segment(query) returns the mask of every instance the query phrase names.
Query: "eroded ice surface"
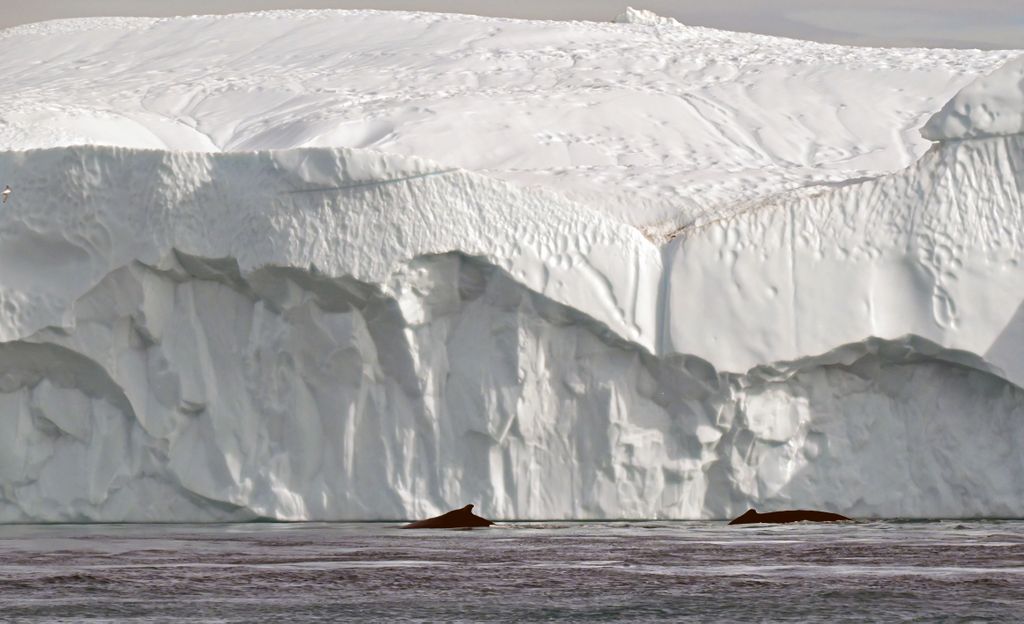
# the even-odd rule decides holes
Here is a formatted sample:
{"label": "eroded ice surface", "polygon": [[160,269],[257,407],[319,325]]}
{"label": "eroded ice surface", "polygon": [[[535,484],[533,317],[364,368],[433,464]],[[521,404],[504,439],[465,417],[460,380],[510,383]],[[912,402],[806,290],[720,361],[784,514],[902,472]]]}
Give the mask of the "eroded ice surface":
{"label": "eroded ice surface", "polygon": [[[919,125],[971,77],[993,69],[1008,53],[854,49],[695,29],[633,13],[622,24],[540,23],[417,14],[286,12],[219,18],[66,21],[0,33],[21,104],[0,103],[0,181],[16,187],[0,222],[0,520],[372,519],[427,516],[471,502],[492,518],[728,517],[752,507],[822,507],[851,516],[1021,516],[1024,512],[1024,137],[1008,125],[986,137],[917,135]],[[588,133],[605,154],[652,154],[659,160],[578,168],[532,187],[507,163],[491,167],[483,160],[512,152],[537,171],[552,171],[536,138],[541,129]],[[954,99],[1010,115],[1016,64],[1010,64]],[[369,141],[348,141],[344,116],[388,122]],[[634,226],[671,223],[676,236],[661,247]],[[784,194],[774,180],[831,182]],[[665,103],[681,101],[693,110],[681,115]]]}
{"label": "eroded ice surface", "polygon": [[634,11],[622,17],[630,23],[542,22],[422,13],[295,11],[182,19],[104,19],[61,21],[18,27],[0,33],[0,57],[5,59],[5,97],[0,100],[0,148],[15,149],[85,144],[220,152],[303,147],[369,148],[398,155],[414,155],[523,184],[541,185],[640,228],[658,241],[702,215],[733,213],[752,201],[785,190],[896,171],[913,163],[929,146],[918,130],[958,89],[1012,57],[1014,53],[953,50],[892,50],[835,46],[693,27]]}

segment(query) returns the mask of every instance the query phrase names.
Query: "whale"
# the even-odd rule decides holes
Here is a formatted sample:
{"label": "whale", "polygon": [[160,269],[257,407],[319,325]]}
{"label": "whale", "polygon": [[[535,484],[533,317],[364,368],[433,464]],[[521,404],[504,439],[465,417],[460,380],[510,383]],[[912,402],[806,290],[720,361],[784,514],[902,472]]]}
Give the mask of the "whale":
{"label": "whale", "polygon": [[754,509],[750,509],[746,512],[728,523],[734,525],[764,523],[775,524],[797,522],[823,522],[852,521],[852,519],[835,513],[811,510],[789,510],[764,513],[759,513]]}
{"label": "whale", "polygon": [[463,528],[486,527],[495,523],[472,513],[473,505],[469,504],[459,509],[453,510],[438,516],[410,523],[400,528],[409,529],[440,529]]}

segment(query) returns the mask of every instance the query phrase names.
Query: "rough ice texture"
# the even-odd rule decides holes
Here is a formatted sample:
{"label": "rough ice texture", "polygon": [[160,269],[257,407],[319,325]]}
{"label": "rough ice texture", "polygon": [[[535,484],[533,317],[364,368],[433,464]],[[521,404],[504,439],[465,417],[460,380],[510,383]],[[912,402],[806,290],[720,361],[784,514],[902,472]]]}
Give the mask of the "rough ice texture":
{"label": "rough ice texture", "polygon": [[176,19],[99,19],[50,22],[0,31],[0,58],[4,59],[4,97],[0,99],[0,150],[87,144],[197,151],[241,151],[311,147],[369,148],[398,155],[414,155],[522,184],[543,186],[639,228],[659,242],[693,221],[740,211],[749,203],[791,189],[892,172],[911,165],[930,145],[919,134],[920,125],[959,89],[1014,56],[1014,52],[853,48],[692,27],[636,10],[627,14],[627,23],[543,22],[448,15],[363,11],[292,11]]}
{"label": "rough ice texture", "polygon": [[[463,172],[436,173],[427,163],[333,150],[229,155],[175,154],[92,147],[0,155],[0,174],[30,180],[5,218],[0,244],[4,270],[3,421],[2,520],[194,520],[235,518],[342,519],[418,517],[473,499],[493,517],[727,517],[752,506],[825,507],[849,515],[917,516],[1020,515],[1024,512],[1024,401],[1020,353],[1024,347],[1020,184],[1024,138],[1015,137],[951,144],[934,150],[915,170],[738,216],[728,228],[716,225],[688,234],[662,253],[630,228],[592,216],[571,245],[622,254],[615,261],[561,260],[557,238],[576,208],[552,196],[542,210],[528,211],[536,195]],[[622,311],[625,300],[638,310],[665,304],[664,320]],[[487,214],[534,215],[489,227]],[[970,193],[955,193],[963,185],[950,171],[972,180]],[[459,249],[445,243],[446,232],[458,232]]]}
{"label": "rough ice texture", "polygon": [[453,251],[488,259],[532,289],[600,319],[621,336],[652,347],[660,253],[639,232],[541,189],[521,188],[505,182],[411,158],[401,158],[368,151],[316,148],[269,152],[218,154],[84,146],[69,148],[0,153],[0,179],[17,180],[17,197],[6,206],[0,241],[0,338],[12,340],[47,325],[60,324],[72,302],[109,272],[136,260],[154,264],[175,250],[204,258],[229,257],[246,272],[265,265],[291,266],[332,276],[346,275],[399,293],[416,287],[415,275],[392,278],[416,257]]}
{"label": "rough ice texture", "polygon": [[923,137],[935,141],[954,140],[1000,136],[1024,133],[1024,55],[1007,63],[989,75],[972,83],[961,91],[935,115],[931,118],[922,130]]}
{"label": "rough ice texture", "polygon": [[744,370],[765,362],[798,358],[870,336],[892,340],[911,333],[944,346],[982,356],[1010,382],[1024,386],[1021,326],[1024,314],[1024,136],[1014,136],[938,145],[913,167],[901,173],[835,189],[791,197],[684,234],[666,248],[668,276],[666,349],[696,354],[725,370]]}
{"label": "rough ice texture", "polygon": [[[490,518],[725,518],[751,508],[822,508],[852,516],[1024,516],[1024,135],[937,143],[908,170],[749,202],[725,213],[709,208],[661,248],[629,225],[548,188],[530,188],[421,158],[339,147],[180,152],[99,145],[0,152],[0,177],[17,187],[0,222],[0,521],[422,518],[471,502]],[[192,50],[191,29],[222,28],[218,19],[68,22],[12,31],[14,36],[61,31],[70,51],[83,31],[99,49],[134,29],[170,28]],[[283,13],[229,18],[316,38],[311,15],[337,26],[337,13]],[[452,18],[469,31],[488,23],[528,30],[529,23]],[[396,19],[450,28],[444,20],[400,14]],[[593,28],[671,29],[674,25],[617,24]],[[384,20],[381,15],[357,13],[346,18]]]}

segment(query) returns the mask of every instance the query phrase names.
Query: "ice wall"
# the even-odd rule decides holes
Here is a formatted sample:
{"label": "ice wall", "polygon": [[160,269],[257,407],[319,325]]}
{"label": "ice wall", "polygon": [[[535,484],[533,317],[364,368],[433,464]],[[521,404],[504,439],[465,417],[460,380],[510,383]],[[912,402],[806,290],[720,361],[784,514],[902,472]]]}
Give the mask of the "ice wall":
{"label": "ice wall", "polygon": [[0,225],[0,521],[77,520],[377,519],[422,516],[472,501],[493,518],[727,517],[751,507],[820,507],[855,516],[1024,516],[1024,267],[1024,135],[938,142],[914,167],[893,176],[803,191],[688,230],[662,250],[628,227],[548,193],[417,160],[354,150],[323,149],[221,154],[82,147],[0,153],[0,178],[21,180]]}
{"label": "ice wall", "polygon": [[265,267],[243,276],[235,263],[176,254],[157,268],[137,262],[111,273],[75,304],[73,328],[50,328],[0,348],[2,448],[0,520],[49,520],[379,519],[432,515],[462,500],[474,500],[496,518],[686,518],[734,516],[750,505],[827,507],[858,516],[1020,516],[1024,470],[1018,449],[1024,441],[1024,393],[980,367],[976,359],[919,340],[867,341],[815,357],[735,375],[722,374],[697,357],[679,355],[659,357],[614,335],[598,322],[524,287],[498,267],[454,253],[416,260],[415,311],[369,284],[286,267]]}

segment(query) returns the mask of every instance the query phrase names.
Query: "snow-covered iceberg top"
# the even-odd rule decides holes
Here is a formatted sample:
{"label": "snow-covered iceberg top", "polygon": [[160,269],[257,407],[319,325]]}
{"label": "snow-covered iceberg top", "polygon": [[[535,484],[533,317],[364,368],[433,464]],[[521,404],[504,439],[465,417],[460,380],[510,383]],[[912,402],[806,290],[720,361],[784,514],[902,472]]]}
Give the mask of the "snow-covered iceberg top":
{"label": "snow-covered iceberg top", "polygon": [[910,165],[931,146],[918,134],[922,123],[961,88],[1017,55],[1004,51],[926,50],[845,47],[689,26],[645,11],[628,10],[617,23],[509,20],[433,13],[313,10],[159,19],[103,18],[49,22],[0,31],[0,56],[4,61],[5,92],[0,101],[0,151],[80,145],[102,145],[175,151],[244,152],[312,147],[370,149],[400,156],[413,156],[522,185],[542,186],[663,240],[680,227],[733,214],[750,203],[810,184],[835,183],[897,171]]}
{"label": "snow-covered iceberg top", "polygon": [[969,139],[1011,135],[1024,132],[1024,55],[1007,63],[989,75],[970,84],[962,90],[926,123],[921,134],[927,139],[936,141]]}
{"label": "snow-covered iceberg top", "polygon": [[641,9],[635,9],[631,7],[627,7],[625,11],[617,16],[614,21],[615,23],[647,25],[652,26],[678,26],[679,22],[671,18],[659,15],[652,11]]}

